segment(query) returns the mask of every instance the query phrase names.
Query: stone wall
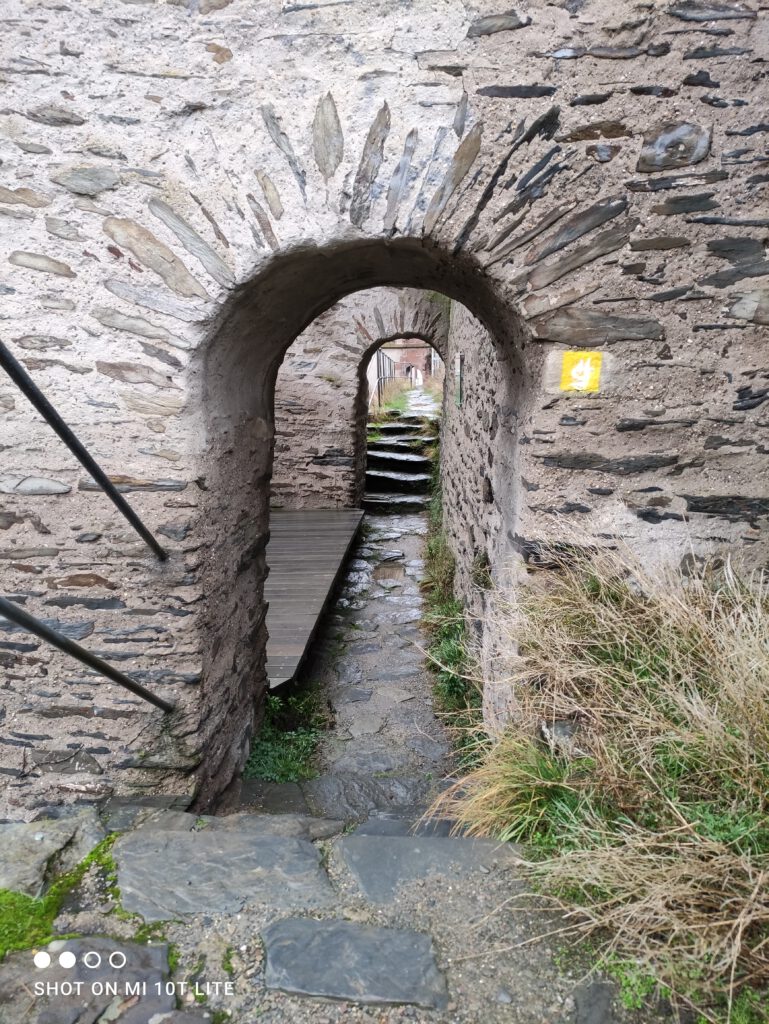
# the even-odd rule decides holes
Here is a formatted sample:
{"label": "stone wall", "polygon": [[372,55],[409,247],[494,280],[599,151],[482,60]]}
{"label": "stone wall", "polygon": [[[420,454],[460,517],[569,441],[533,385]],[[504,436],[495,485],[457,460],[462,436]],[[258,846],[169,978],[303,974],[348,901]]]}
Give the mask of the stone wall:
{"label": "stone wall", "polygon": [[[760,333],[768,318],[765,202],[766,13],[754,0],[622,7],[604,0],[529,2],[505,14],[493,0],[437,0],[429,8],[366,0],[356,5],[245,0],[88,6],[7,0],[4,12],[8,49],[0,123],[3,337],[111,473],[172,552],[168,563],[156,563],[13,388],[0,387],[3,590],[41,617],[55,619],[179,705],[169,719],[15,632],[2,638],[4,814],[30,813],[35,805],[88,794],[155,789],[192,794],[200,807],[218,793],[243,762],[264,687],[263,586],[273,445],[273,392],[283,354],[307,325],[345,295],[378,286],[440,291],[468,306],[503,353],[515,400],[494,461],[507,460],[511,492],[500,497],[500,536],[525,557],[563,532],[564,516],[599,543],[625,537],[649,558],[677,561],[689,551],[732,550],[766,564],[769,369]],[[602,351],[605,364],[596,393],[562,391],[562,355],[568,350]]]}
{"label": "stone wall", "polygon": [[275,444],[271,496],[273,506],[292,508],[354,507],[361,501],[365,466],[365,424],[368,406],[366,370],[377,348],[387,341],[409,336],[442,348],[447,330],[447,303],[425,291],[381,288],[354,293],[322,314],[292,343],[278,373],[275,394]]}
{"label": "stone wall", "polygon": [[[506,495],[511,489],[512,480],[500,478],[495,456],[515,443],[515,424],[509,418],[509,408],[517,405],[517,396],[511,395],[511,382],[504,378],[505,365],[499,361],[491,336],[464,306],[452,302],[447,355],[447,374],[441,438],[441,476],[445,529],[456,564],[455,590],[469,611],[470,619],[480,622],[484,609],[484,586],[500,564],[499,553],[508,547],[506,539],[501,537]],[[461,386],[459,379],[461,359]]]}

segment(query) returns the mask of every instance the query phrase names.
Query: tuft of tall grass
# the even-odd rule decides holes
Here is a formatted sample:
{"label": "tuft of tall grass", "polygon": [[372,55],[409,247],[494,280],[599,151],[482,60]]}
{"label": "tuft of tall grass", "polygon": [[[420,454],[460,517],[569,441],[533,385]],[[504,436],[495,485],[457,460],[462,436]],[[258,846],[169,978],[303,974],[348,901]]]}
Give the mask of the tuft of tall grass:
{"label": "tuft of tall grass", "polygon": [[441,798],[440,813],[453,818],[470,834],[533,842],[537,851],[529,867],[540,888],[575,913],[568,919],[574,927],[603,938],[606,956],[632,959],[709,1020],[769,1021],[765,990],[769,984],[769,588],[764,578],[743,576],[729,564],[706,563],[684,575],[673,570],[651,573],[631,558],[610,551],[557,554],[499,614],[512,650],[518,713],[500,740],[483,745],[474,768]]}

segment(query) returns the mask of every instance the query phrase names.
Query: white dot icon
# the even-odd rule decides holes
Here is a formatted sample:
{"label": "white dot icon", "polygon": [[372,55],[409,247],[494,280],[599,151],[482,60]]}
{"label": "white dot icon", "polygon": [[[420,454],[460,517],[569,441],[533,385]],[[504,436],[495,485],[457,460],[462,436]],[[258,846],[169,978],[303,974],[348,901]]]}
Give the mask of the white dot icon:
{"label": "white dot icon", "polygon": [[109,955],[109,964],[115,969],[122,969],[125,965],[127,961],[126,955],[121,951],[115,951]]}
{"label": "white dot icon", "polygon": [[45,951],[35,953],[33,960],[36,967],[41,969],[46,968],[51,964],[51,956]]}
{"label": "white dot icon", "polygon": [[99,953],[95,951],[89,951],[84,954],[83,961],[84,965],[90,969],[94,969],[99,967],[101,963],[101,957]]}
{"label": "white dot icon", "polygon": [[76,960],[75,954],[70,951],[64,951],[59,956],[58,961],[61,967],[68,969],[74,967]]}

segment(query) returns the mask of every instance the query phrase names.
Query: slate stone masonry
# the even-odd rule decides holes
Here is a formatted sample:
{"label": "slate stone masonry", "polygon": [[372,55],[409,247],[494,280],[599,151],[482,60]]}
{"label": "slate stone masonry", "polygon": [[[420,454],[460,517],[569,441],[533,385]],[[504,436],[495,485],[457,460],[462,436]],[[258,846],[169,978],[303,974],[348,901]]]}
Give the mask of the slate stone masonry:
{"label": "slate stone masonry", "polygon": [[[456,465],[490,446],[484,423],[497,417],[493,474],[479,479],[464,511],[478,536],[456,540],[475,552],[495,522],[497,564],[523,557],[561,533],[564,516],[602,544],[621,535],[650,560],[678,561],[688,551],[734,551],[754,565],[766,564],[769,369],[760,331],[769,323],[766,257],[766,13],[754,0],[660,5],[626,14],[607,0],[520,4],[513,15],[489,0],[441,0],[407,9],[390,5],[285,5],[273,0],[79,7],[10,0],[3,12],[10,46],[0,122],[3,338],[172,552],[168,565],[153,560],[19,394],[0,381],[0,558],[3,591],[40,617],[94,625],[85,643],[179,704],[170,720],[24,636],[2,633],[0,648],[4,705],[0,745],[4,816],[29,816],[48,804],[125,793],[164,793],[204,806],[226,786],[246,756],[264,688],[263,582],[274,430],[273,392],[283,354],[313,319],[352,291],[389,286],[438,290],[465,304],[503,352],[502,399],[483,383],[449,431],[457,440]],[[552,382],[553,359],[572,346],[611,354],[611,367],[595,395],[564,394]],[[468,385],[491,365],[484,343],[465,353]]]}

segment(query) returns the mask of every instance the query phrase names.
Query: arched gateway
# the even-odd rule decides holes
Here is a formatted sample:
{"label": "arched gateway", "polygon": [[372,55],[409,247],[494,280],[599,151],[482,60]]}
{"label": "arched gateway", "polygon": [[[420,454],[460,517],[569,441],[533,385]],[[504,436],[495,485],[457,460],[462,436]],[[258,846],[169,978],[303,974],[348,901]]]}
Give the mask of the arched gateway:
{"label": "arched gateway", "polygon": [[461,321],[466,399],[449,440],[458,464],[482,440],[493,456],[474,495],[453,491],[454,515],[474,515],[479,502],[495,510],[495,559],[524,559],[561,535],[564,516],[601,544],[621,537],[656,561],[717,549],[743,552],[755,565],[766,562],[767,367],[758,332],[767,321],[760,140],[757,20],[747,7],[729,21],[729,45],[715,44],[686,4],[647,10],[641,18],[607,25],[555,3],[528,19],[495,19],[445,0],[434,18],[412,8],[380,11],[362,41],[340,6],[232,2],[126,8],[118,47],[111,14],[41,4],[23,55],[47,73],[8,73],[0,199],[6,230],[0,256],[7,343],[171,551],[168,563],[156,563],[12,387],[0,383],[3,591],[178,703],[170,718],[123,695],[40,645],[3,636],[7,736],[2,746],[6,806],[16,815],[55,800],[153,791],[192,797],[202,807],[227,785],[245,757],[264,680],[263,588],[276,374],[290,344],[314,319],[347,294],[383,286],[428,289],[460,302],[484,327]]}

